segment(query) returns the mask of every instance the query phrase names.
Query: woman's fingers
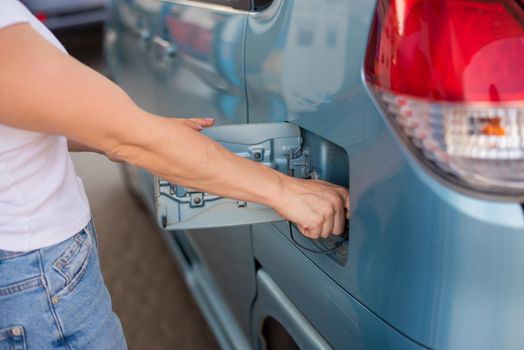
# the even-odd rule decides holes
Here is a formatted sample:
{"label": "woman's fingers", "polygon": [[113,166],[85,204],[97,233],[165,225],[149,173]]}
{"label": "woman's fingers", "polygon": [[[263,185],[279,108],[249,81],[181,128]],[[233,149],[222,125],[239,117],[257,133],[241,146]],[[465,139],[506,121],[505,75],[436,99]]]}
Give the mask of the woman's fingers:
{"label": "woman's fingers", "polygon": [[324,224],[324,218],[321,213],[317,212],[312,212],[308,219],[302,222],[302,224],[297,224],[302,234],[307,237],[312,239],[316,239],[320,237],[322,233]]}
{"label": "woman's fingers", "polygon": [[205,128],[213,126],[215,122],[215,118],[176,118],[174,119],[184,124],[197,131],[201,131]]}
{"label": "woman's fingers", "polygon": [[335,217],[333,227],[333,232],[331,232],[335,235],[340,235],[344,233],[346,226],[345,228],[346,217],[345,213],[346,213],[345,209],[341,207],[335,214]]}
{"label": "woman's fingers", "polygon": [[346,220],[349,220],[350,210],[350,197],[349,193],[345,191],[341,191],[340,193],[342,197],[344,202],[344,206],[345,216]]}
{"label": "woman's fingers", "polygon": [[323,219],[322,229],[320,233],[320,237],[325,238],[326,238],[333,233],[334,221],[335,210],[332,205],[328,204],[328,205],[324,212]]}
{"label": "woman's fingers", "polygon": [[185,119],[188,120],[201,127],[204,128],[213,126],[215,122],[215,119],[213,118],[189,118]]}
{"label": "woman's fingers", "polygon": [[321,236],[323,226],[321,225],[316,225],[318,226],[311,227],[306,229],[306,235],[308,238],[317,239]]}
{"label": "woman's fingers", "polygon": [[306,237],[309,237],[308,227],[297,224],[297,227],[302,235]]}

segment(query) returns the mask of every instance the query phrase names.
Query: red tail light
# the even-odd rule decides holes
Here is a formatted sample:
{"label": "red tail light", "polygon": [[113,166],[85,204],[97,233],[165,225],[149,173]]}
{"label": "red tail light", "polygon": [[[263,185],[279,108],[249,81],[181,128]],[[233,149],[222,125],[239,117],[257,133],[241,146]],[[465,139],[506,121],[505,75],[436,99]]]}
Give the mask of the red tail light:
{"label": "red tail light", "polygon": [[379,0],[366,56],[365,71],[367,82],[375,93],[386,114],[403,137],[417,149],[418,154],[461,183],[484,191],[517,195],[524,195],[524,11],[522,2],[513,0]]}

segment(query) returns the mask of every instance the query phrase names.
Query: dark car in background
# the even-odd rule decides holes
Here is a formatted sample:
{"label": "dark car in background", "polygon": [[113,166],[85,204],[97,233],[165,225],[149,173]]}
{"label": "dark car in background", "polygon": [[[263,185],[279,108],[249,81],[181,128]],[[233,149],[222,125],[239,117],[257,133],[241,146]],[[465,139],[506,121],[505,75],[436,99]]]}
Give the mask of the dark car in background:
{"label": "dark car in background", "polygon": [[22,0],[29,10],[52,31],[59,31],[79,28],[94,27],[101,27],[105,21],[108,13],[107,0]]}

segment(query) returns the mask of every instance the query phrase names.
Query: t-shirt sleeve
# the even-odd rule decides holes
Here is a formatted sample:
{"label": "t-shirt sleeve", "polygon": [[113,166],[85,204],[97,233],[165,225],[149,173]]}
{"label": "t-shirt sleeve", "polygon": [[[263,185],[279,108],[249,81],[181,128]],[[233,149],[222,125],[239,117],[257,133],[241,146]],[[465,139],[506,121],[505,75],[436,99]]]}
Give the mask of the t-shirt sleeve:
{"label": "t-shirt sleeve", "polygon": [[19,23],[29,22],[28,16],[22,11],[20,11],[20,4],[14,2],[18,0],[0,0],[0,30],[11,25]]}

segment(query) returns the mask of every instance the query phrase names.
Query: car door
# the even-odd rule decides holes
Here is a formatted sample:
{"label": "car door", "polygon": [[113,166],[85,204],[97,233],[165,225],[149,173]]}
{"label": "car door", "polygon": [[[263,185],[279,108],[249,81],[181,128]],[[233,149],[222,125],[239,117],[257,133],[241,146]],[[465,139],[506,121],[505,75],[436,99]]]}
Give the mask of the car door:
{"label": "car door", "polygon": [[[149,60],[155,84],[152,90],[156,98],[156,113],[169,117],[215,117],[217,125],[242,124],[247,122],[247,108],[243,74],[244,36],[248,12],[243,9],[248,1],[164,1],[152,0],[160,6],[150,41]],[[232,228],[202,229],[187,232],[180,230],[168,234],[169,238],[183,256],[182,260],[187,279],[201,308],[224,347],[246,348],[249,322],[249,309],[256,292],[249,225]]]}

